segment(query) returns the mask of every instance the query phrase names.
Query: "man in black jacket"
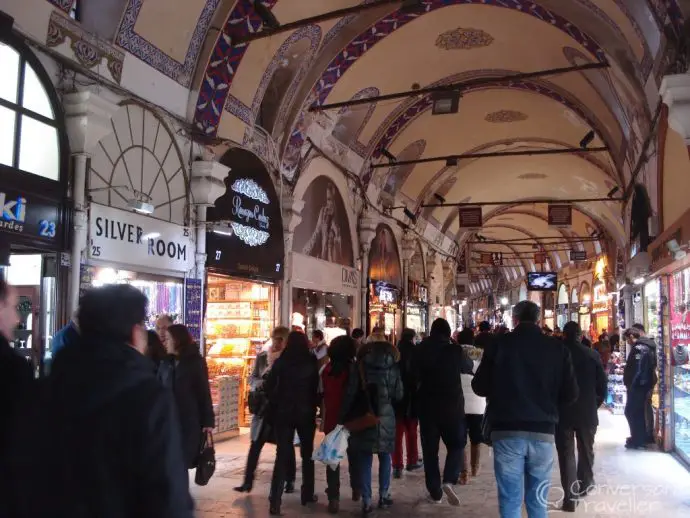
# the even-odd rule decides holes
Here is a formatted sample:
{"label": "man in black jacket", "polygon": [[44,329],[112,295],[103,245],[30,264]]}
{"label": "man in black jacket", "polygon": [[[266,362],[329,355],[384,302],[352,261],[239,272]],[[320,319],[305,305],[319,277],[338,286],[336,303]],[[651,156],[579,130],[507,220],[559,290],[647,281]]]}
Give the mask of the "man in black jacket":
{"label": "man in black jacket", "polygon": [[540,307],[530,301],[521,301],[513,309],[514,332],[502,336],[489,348],[485,350],[481,363],[472,382],[472,387],[476,394],[487,398],[487,414],[492,431],[491,435],[494,451],[494,463],[501,516],[518,516],[524,499],[529,517],[545,516],[547,503],[544,497],[548,492],[553,464],[553,447],[555,431],[559,416],[559,407],[574,402],[579,394],[569,351],[559,339],[545,336],[537,324],[540,313]]}
{"label": "man in black jacket", "polygon": [[636,330],[640,337],[635,340],[639,343],[643,343],[647,345],[651,354],[652,366],[653,373],[652,380],[652,385],[648,390],[645,407],[645,417],[646,443],[651,444],[655,444],[655,431],[654,414],[652,402],[652,397],[655,387],[658,382],[658,376],[657,372],[658,368],[657,349],[657,345],[654,338],[648,336],[644,327],[642,324],[636,323],[631,327]]}
{"label": "man in black jacket", "polygon": [[[451,341],[451,328],[446,320],[439,318],[434,321],[431,327],[430,336],[419,345],[416,352],[417,377],[419,382],[417,396],[426,485],[433,502],[440,502],[444,492],[451,505],[459,505],[459,500],[453,489],[462,469],[462,452],[466,442],[465,418],[461,374],[472,374],[473,363],[463,348]],[[447,451],[447,455],[442,480],[440,475],[438,455],[440,439],[444,441]]]}
{"label": "man in black jacket", "polygon": [[491,331],[491,324],[487,321],[482,321],[479,325],[479,332],[474,339],[474,346],[483,349],[488,348],[495,338],[495,335]]}
{"label": "man in black jacket", "polygon": [[147,300],[143,294],[129,285],[112,285],[88,291],[80,301],[79,318],[82,340],[63,349],[56,359],[50,376],[42,381],[32,404],[28,405],[16,430],[14,454],[11,460],[13,518],[126,518],[135,517],[168,518],[193,518],[192,502],[188,489],[188,477],[182,454],[179,425],[172,395],[157,379],[153,362],[144,356],[147,340],[145,324]]}
{"label": "man in black jacket", "polygon": [[[0,278],[0,423],[0,460],[4,460],[10,448],[9,441],[9,434],[21,405],[21,398],[27,394],[31,386],[32,374],[30,363],[10,346],[9,340],[14,339],[14,332],[19,322],[18,314],[16,309],[18,301],[16,290]],[[3,504],[8,501],[3,495],[8,486],[5,476],[11,476],[5,466],[0,466],[0,516],[4,516],[9,513],[3,509]]]}
{"label": "man in black jacket", "polygon": [[[598,409],[604,401],[607,389],[607,379],[599,353],[581,344],[582,332],[577,322],[568,322],[564,327],[563,333],[565,345],[570,352],[579,389],[578,399],[572,404],[561,408],[559,421],[556,431],[556,443],[559,459],[561,482],[564,491],[563,504],[563,511],[574,513],[578,496],[586,492],[593,483],[594,441],[598,423]],[[575,456],[575,439],[577,439],[577,463]]]}
{"label": "man in black jacket", "polygon": [[625,415],[628,421],[631,435],[626,442],[626,448],[633,449],[643,449],[649,440],[650,430],[648,430],[648,417],[651,393],[657,381],[655,344],[653,340],[641,336],[640,328],[634,327],[629,331],[634,339],[635,343],[627,359],[624,371],[624,383],[627,389],[627,399],[625,411]]}

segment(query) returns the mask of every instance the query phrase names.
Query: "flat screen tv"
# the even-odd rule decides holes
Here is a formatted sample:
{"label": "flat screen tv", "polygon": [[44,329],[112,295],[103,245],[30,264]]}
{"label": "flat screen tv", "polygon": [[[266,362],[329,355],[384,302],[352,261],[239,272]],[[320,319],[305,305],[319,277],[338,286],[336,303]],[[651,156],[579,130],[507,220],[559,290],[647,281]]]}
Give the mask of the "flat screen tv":
{"label": "flat screen tv", "polygon": [[527,272],[527,289],[531,291],[557,291],[557,272]]}

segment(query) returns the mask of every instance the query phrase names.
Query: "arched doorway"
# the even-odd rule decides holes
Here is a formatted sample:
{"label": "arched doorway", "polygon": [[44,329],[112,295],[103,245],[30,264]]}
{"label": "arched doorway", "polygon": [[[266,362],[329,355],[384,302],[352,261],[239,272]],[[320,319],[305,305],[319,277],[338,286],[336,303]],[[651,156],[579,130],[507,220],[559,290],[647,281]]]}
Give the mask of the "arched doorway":
{"label": "arched doorway", "polygon": [[591,326],[591,321],[592,299],[591,290],[589,285],[586,281],[581,283],[579,292],[580,292],[579,321],[583,334],[591,340],[592,339]]}
{"label": "arched doorway", "polygon": [[562,330],[564,326],[568,320],[569,299],[567,286],[564,283],[560,285],[558,292],[557,303],[556,311],[557,309],[557,324]]}
{"label": "arched doorway", "polygon": [[570,301],[570,320],[575,322],[579,322],[579,300],[578,291],[577,287],[574,287],[571,292]]}

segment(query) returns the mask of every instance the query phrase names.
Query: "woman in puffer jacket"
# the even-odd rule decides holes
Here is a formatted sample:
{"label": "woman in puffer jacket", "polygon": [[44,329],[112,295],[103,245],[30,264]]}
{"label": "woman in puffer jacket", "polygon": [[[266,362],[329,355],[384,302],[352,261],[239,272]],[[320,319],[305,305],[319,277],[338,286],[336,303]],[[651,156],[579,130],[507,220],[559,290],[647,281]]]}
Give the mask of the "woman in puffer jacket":
{"label": "woman in puffer jacket", "polygon": [[462,374],[461,377],[463,392],[465,400],[464,407],[467,427],[470,443],[470,456],[469,463],[471,471],[468,471],[468,463],[467,446],[463,451],[463,468],[460,476],[459,483],[463,485],[467,484],[469,480],[469,476],[475,477],[479,474],[481,443],[483,442],[482,431],[482,421],[486,406],[486,399],[475,394],[471,386],[472,379],[481,361],[483,350],[470,344],[460,344],[466,351],[473,362],[473,374]]}

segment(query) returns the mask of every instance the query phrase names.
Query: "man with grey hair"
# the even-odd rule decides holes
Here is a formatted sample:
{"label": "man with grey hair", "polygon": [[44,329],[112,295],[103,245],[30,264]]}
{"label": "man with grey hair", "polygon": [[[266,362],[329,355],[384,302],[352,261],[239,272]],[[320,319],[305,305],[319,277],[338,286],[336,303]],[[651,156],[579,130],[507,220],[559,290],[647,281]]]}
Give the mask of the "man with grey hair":
{"label": "man with grey hair", "polygon": [[494,466],[497,484],[500,514],[502,518],[520,517],[523,499],[529,518],[545,518],[547,514],[547,496],[554,461],[553,444],[561,406],[572,404],[578,398],[578,388],[569,351],[560,340],[544,335],[538,325],[540,308],[532,301],[521,301],[513,309],[514,332],[498,337],[495,343],[485,350],[481,363],[472,382],[472,387],[476,394],[487,398],[487,418],[494,450]]}

